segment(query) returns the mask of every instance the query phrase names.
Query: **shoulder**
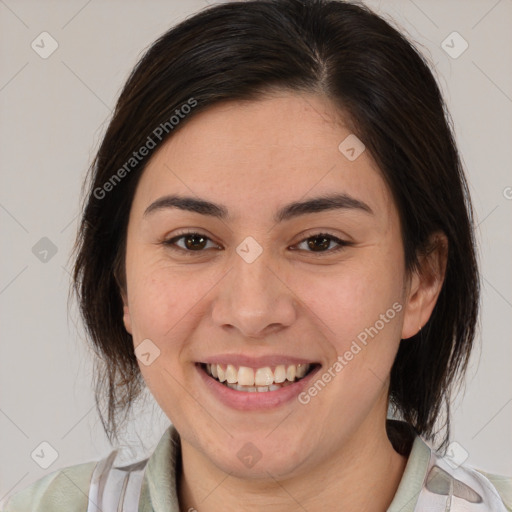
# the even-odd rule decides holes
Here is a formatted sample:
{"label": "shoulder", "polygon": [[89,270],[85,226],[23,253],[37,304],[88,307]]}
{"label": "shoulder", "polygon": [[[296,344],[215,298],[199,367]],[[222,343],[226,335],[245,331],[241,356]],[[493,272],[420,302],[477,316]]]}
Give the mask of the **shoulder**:
{"label": "shoulder", "polygon": [[512,511],[512,478],[485,472],[478,468],[468,465],[457,466],[451,458],[442,457],[439,453],[433,453],[430,460],[430,466],[420,498],[423,497],[425,505],[429,505],[441,497],[447,497],[450,504],[449,510],[457,511],[462,510],[469,512],[483,510],[491,512],[503,512]]}
{"label": "shoulder", "polygon": [[41,512],[45,511],[60,512],[86,512],[88,507],[88,496],[92,474],[98,462],[93,461],[63,468],[47,475],[31,484],[13,495],[0,507],[2,512]]}
{"label": "shoulder", "polygon": [[512,477],[494,474],[485,472],[479,469],[475,469],[478,473],[482,475],[489,481],[496,491],[502,500],[507,509],[508,510],[512,511]]}
{"label": "shoulder", "polygon": [[[146,471],[150,457],[121,466],[115,465],[118,454],[118,448],[102,459],[71,466],[55,471],[38,480],[0,503],[0,512],[91,512],[117,510],[134,510],[134,504],[142,504],[144,510],[148,510],[149,492]],[[166,466],[160,459],[167,461],[166,453],[171,456],[174,452],[167,447],[172,440],[171,435],[173,429],[169,428],[153,454],[153,465],[160,474],[160,468]]]}
{"label": "shoulder", "polygon": [[397,452],[408,455],[408,460],[403,476],[388,512],[438,511],[467,512],[512,512],[512,478],[485,472],[479,468],[459,463],[453,454],[446,455],[438,452],[417,434],[406,429],[407,425],[389,425],[395,429],[390,437]]}

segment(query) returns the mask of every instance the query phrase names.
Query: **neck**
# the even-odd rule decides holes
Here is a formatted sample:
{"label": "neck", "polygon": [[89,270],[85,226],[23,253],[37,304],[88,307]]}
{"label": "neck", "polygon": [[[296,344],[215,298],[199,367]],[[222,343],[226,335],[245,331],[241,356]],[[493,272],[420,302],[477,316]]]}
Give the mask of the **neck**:
{"label": "neck", "polygon": [[387,509],[395,494],[403,474],[408,459],[395,451],[386,433],[385,424],[381,424],[378,431],[375,425],[362,426],[339,450],[314,467],[309,467],[307,471],[291,478],[278,480],[270,476],[265,480],[247,480],[232,476],[205,462],[204,455],[182,440],[182,472],[178,481],[179,504],[182,511],[234,512],[239,511],[242,503],[244,511],[295,512],[302,509],[311,512],[333,510],[378,512]]}

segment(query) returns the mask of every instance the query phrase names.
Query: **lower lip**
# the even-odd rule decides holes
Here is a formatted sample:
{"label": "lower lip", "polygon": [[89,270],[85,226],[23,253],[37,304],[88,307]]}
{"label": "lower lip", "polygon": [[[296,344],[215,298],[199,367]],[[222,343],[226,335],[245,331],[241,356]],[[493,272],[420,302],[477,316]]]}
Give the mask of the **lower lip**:
{"label": "lower lip", "polygon": [[320,370],[320,365],[305,377],[298,381],[274,391],[260,392],[247,392],[234,390],[221,383],[207,374],[200,364],[196,363],[196,367],[200,375],[210,392],[221,402],[229,407],[241,410],[258,410],[275,408],[281,405],[296,399],[303,390],[308,387],[310,382],[316,373]]}

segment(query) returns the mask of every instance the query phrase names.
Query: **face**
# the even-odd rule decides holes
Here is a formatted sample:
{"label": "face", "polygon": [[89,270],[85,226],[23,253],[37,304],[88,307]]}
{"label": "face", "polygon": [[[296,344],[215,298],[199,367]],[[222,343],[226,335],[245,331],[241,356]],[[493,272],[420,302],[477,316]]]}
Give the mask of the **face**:
{"label": "face", "polygon": [[125,327],[132,334],[141,372],[157,402],[178,430],[185,445],[207,464],[246,478],[263,478],[269,474],[289,476],[308,471],[321,462],[338,456],[384,428],[387,405],[388,376],[401,338],[413,335],[421,323],[412,298],[417,286],[406,278],[399,218],[391,194],[367,150],[356,156],[360,147],[344,141],[351,133],[328,100],[319,96],[284,93],[251,102],[226,102],[194,116],[152,157],[138,184],[129,219],[126,253]]}

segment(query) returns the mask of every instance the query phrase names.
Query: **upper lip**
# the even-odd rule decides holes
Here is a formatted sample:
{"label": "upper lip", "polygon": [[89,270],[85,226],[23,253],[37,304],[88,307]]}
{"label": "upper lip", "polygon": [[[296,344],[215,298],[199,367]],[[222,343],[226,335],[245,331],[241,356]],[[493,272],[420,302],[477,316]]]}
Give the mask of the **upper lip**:
{"label": "upper lip", "polygon": [[275,354],[253,357],[237,354],[219,354],[214,356],[208,357],[202,360],[201,363],[210,364],[221,364],[226,365],[230,364],[238,367],[242,366],[256,368],[268,367],[280,365],[314,364],[319,364],[311,359],[307,359],[281,354]]}

